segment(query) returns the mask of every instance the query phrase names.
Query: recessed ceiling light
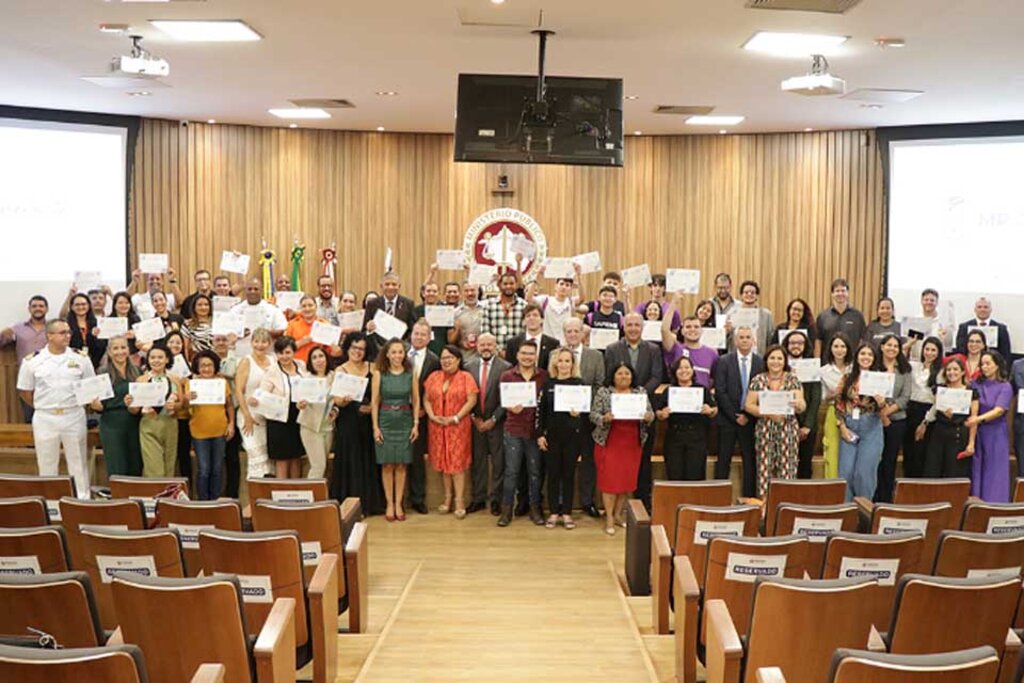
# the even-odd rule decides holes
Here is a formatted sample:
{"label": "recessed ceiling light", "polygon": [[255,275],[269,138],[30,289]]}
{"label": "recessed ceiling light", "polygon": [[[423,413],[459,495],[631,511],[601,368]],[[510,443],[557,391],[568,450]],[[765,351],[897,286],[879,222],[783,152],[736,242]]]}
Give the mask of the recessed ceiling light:
{"label": "recessed ceiling light", "polygon": [[214,119],[208,119],[207,122],[209,124],[216,124],[217,121]]}
{"label": "recessed ceiling light", "polygon": [[806,127],[805,129],[804,127],[804,132],[812,132],[814,129],[810,127]]}
{"label": "recessed ceiling light", "polygon": [[637,130],[632,133],[636,136],[638,136],[642,135],[642,131],[641,130]]}
{"label": "recessed ceiling light", "polygon": [[289,124],[289,128],[291,128],[293,129],[298,127],[298,124],[292,123],[293,124]]}
{"label": "recessed ceiling light", "polygon": [[624,97],[627,100],[638,100],[640,96],[634,95],[628,95]]}
{"label": "recessed ceiling light", "polygon": [[875,45],[882,49],[893,48],[903,48],[906,46],[906,42],[904,38],[892,37],[881,37],[875,40]]}
{"label": "recessed ceiling light", "polygon": [[797,57],[805,57],[816,54],[828,55],[835,54],[837,48],[848,40],[849,36],[758,31],[742,45],[743,49],[780,56]]}
{"label": "recessed ceiling light", "polygon": [[723,129],[718,131],[719,134],[723,134],[723,135],[727,133],[727,131]]}
{"label": "recessed ceiling light", "polygon": [[150,20],[153,26],[177,40],[191,42],[238,42],[259,41],[263,37],[241,20],[218,20],[210,21],[188,20]]}
{"label": "recessed ceiling light", "polygon": [[396,96],[399,94],[395,91],[389,90],[383,90],[379,91],[376,91],[376,95],[381,96]]}
{"label": "recessed ceiling light", "polygon": [[745,116],[729,115],[696,115],[688,118],[685,123],[688,125],[698,125],[725,126],[736,125],[744,121]]}
{"label": "recessed ceiling light", "polygon": [[492,4],[499,5],[504,4],[505,0],[491,0]]}
{"label": "recessed ceiling light", "polygon": [[385,127],[383,126],[379,126],[375,129],[379,132],[383,132],[385,131]]}
{"label": "recessed ceiling light", "polygon": [[99,30],[104,33],[117,34],[123,34],[128,32],[129,28],[129,24],[117,23],[101,23],[99,26]]}
{"label": "recessed ceiling light", "polygon": [[860,104],[859,107],[874,110],[878,110],[883,108],[883,105],[879,104],[872,103],[868,104]]}
{"label": "recessed ceiling light", "polygon": [[125,94],[132,97],[149,96],[153,94],[149,91],[130,91]]}
{"label": "recessed ceiling light", "polygon": [[306,108],[295,107],[291,108],[274,108],[267,111],[278,118],[289,119],[327,119],[332,117],[329,112],[319,108]]}

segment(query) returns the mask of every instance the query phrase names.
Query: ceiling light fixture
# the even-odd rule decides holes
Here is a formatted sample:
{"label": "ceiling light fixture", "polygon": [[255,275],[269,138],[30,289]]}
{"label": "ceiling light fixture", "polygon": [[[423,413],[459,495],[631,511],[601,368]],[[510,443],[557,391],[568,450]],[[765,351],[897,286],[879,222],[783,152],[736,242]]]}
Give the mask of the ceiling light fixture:
{"label": "ceiling light fixture", "polygon": [[383,126],[379,126],[376,128],[377,132],[383,132],[385,131],[385,127]]}
{"label": "ceiling light fixture", "polygon": [[125,94],[134,97],[146,96],[150,96],[153,94],[149,91],[130,91]]}
{"label": "ceiling light fixture", "polygon": [[249,42],[262,40],[262,36],[241,20],[149,20],[151,25],[177,40],[188,42]]}
{"label": "ceiling light fixture", "polygon": [[718,133],[722,135],[726,134],[727,132],[726,130],[723,129],[718,131]]}
{"label": "ceiling light fixture", "polygon": [[804,128],[804,132],[813,132],[814,129],[809,127],[805,127],[807,128]]}
{"label": "ceiling light fixture", "polygon": [[215,124],[218,122],[214,119],[208,119],[207,122],[209,124]]}
{"label": "ceiling light fixture", "polygon": [[892,37],[880,37],[875,40],[876,46],[882,49],[894,48],[897,49],[906,47],[906,42],[904,38]]}
{"label": "ceiling light fixture", "polygon": [[745,116],[731,115],[696,115],[688,118],[685,122],[688,125],[730,126],[738,124],[745,120]]}
{"label": "ceiling light fixture", "polygon": [[99,28],[100,32],[112,34],[127,34],[130,28],[128,24],[116,23],[100,23]]}
{"label": "ceiling light fixture", "polygon": [[867,104],[860,104],[859,106],[862,108],[874,110],[879,110],[883,108],[883,105],[874,103],[869,103]]}
{"label": "ceiling light fixture", "polygon": [[638,136],[642,135],[642,131],[641,130],[637,130],[632,133],[636,136]]}
{"label": "ceiling light fixture", "polygon": [[289,128],[294,129],[298,127],[298,124],[292,123],[293,124],[289,124]]}
{"label": "ceiling light fixture", "polygon": [[375,95],[382,96],[397,96],[398,92],[390,90],[382,90],[380,91],[376,91]]}
{"label": "ceiling light fixture", "polygon": [[783,91],[806,96],[817,96],[842,95],[845,91],[845,80],[832,75],[829,71],[829,65],[827,59],[822,54],[814,54],[812,60],[812,66],[810,72],[802,76],[791,77],[782,81],[781,87]]}
{"label": "ceiling light fixture", "polygon": [[818,54],[836,54],[838,48],[848,40],[849,36],[758,31],[741,46],[745,50],[787,57],[806,57]]}
{"label": "ceiling light fixture", "polygon": [[497,5],[499,5],[504,4],[505,0],[491,0],[491,3]]}
{"label": "ceiling light fixture", "polygon": [[319,108],[306,108],[295,107],[291,108],[274,108],[267,110],[270,114],[283,119],[328,119],[332,117],[329,112]]}
{"label": "ceiling light fixture", "polygon": [[640,99],[639,98],[639,96],[635,95],[626,95],[624,99],[632,101]]}

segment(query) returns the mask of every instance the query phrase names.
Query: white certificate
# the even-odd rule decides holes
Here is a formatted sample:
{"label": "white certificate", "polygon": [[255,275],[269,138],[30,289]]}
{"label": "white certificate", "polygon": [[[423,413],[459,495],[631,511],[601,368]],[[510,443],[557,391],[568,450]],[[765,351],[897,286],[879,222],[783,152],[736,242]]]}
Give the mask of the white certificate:
{"label": "white certificate", "polygon": [[236,254],[231,251],[223,251],[220,266],[220,271],[235,273],[245,275],[249,268],[250,260],[250,256],[246,254]]}
{"label": "white certificate", "polygon": [[226,381],[222,378],[212,378],[206,379],[194,378],[189,381],[189,392],[195,394],[195,398],[190,399],[190,404],[195,405],[224,405],[226,396]]}
{"label": "white certificate", "polygon": [[102,273],[99,271],[75,271],[74,276],[74,284],[79,293],[86,293],[91,290],[102,289]]}
{"label": "white certificate", "polygon": [[296,403],[303,401],[310,403],[325,403],[329,389],[327,378],[321,377],[296,377],[291,379],[291,400]]}
{"label": "white certificate", "polygon": [[516,233],[512,237],[509,243],[509,250],[514,254],[518,254],[522,255],[524,259],[532,259],[536,253],[536,246],[534,242],[523,234]]}
{"label": "white certificate", "polygon": [[760,310],[759,308],[744,308],[740,307],[735,309],[727,315],[734,328],[747,327],[754,329],[758,327]]}
{"label": "white certificate", "polygon": [[794,409],[790,404],[794,397],[792,391],[759,391],[758,409],[762,415],[771,416],[788,416],[794,414]]}
{"label": "white certificate", "polygon": [[860,384],[859,394],[863,396],[880,396],[891,399],[894,389],[895,373],[884,372],[880,371],[862,371],[860,375],[859,386]]}
{"label": "white certificate", "polygon": [[468,277],[468,282],[475,285],[486,286],[490,284],[496,275],[497,271],[497,266],[474,263],[471,267]]}
{"label": "white certificate", "polygon": [[446,305],[426,305],[424,317],[432,327],[438,327],[449,328],[454,325],[455,307]]}
{"label": "white certificate", "polygon": [[270,320],[265,321],[262,309],[258,306],[246,306],[241,313],[243,322],[243,330],[252,331],[261,327],[270,325]]}
{"label": "white certificate", "polygon": [[388,273],[392,272],[393,268],[393,251],[391,247],[386,248],[384,263],[384,272]]}
{"label": "white certificate", "polygon": [[133,324],[132,328],[137,343],[149,343],[164,338],[166,335],[162,319],[155,317]]}
{"label": "white certificate", "polygon": [[693,414],[702,412],[704,401],[704,389],[701,387],[669,387],[668,407],[672,413],[682,413]]}
{"label": "white certificate", "polygon": [[646,286],[652,281],[651,271],[647,263],[641,265],[623,269],[621,273],[623,280],[623,285],[627,288],[632,288]]}
{"label": "white certificate", "polygon": [[555,412],[566,412],[589,413],[592,399],[592,387],[589,385],[567,385],[559,384],[555,386],[554,405]]}
{"label": "white certificate", "polygon": [[686,294],[698,294],[700,285],[700,270],[668,268],[666,272],[666,290],[670,292],[680,292]]}
{"label": "white certificate", "polygon": [[580,266],[581,274],[586,274],[598,272],[602,271],[602,265],[599,252],[594,251],[578,255],[573,257],[572,261]]}
{"label": "white certificate", "polygon": [[644,320],[641,338],[644,340],[660,344],[662,341],[661,330],[662,332],[662,321],[658,321]]}
{"label": "white certificate", "polygon": [[215,295],[212,297],[213,309],[214,314],[218,312],[228,312],[235,306],[241,302],[240,298],[232,296],[225,296]]}
{"label": "white certificate", "polygon": [[799,328],[795,329],[782,328],[778,330],[778,343],[784,346],[786,337],[793,332],[799,332],[803,334],[805,338],[805,340],[809,341],[806,329]]}
{"label": "white certificate", "polygon": [[931,318],[919,317],[903,317],[901,329],[904,336],[909,336],[912,331],[923,337],[929,336],[932,332],[933,321]]}
{"label": "white certificate", "polygon": [[279,291],[274,294],[276,307],[282,311],[298,311],[300,306],[301,299],[305,296],[305,292],[295,291]]}
{"label": "white certificate", "polygon": [[351,329],[358,330],[362,328],[363,320],[365,316],[365,310],[358,310],[339,314],[338,315],[339,327],[343,330]]}
{"label": "white certificate", "polygon": [[147,298],[141,299],[138,303],[134,305],[134,309],[140,320],[147,320],[156,317],[155,309],[152,304],[147,295]]}
{"label": "white certificate", "polygon": [[500,382],[501,406],[505,408],[520,406],[525,408],[536,407],[537,403],[537,390],[535,381],[527,381],[523,382]]}
{"label": "white certificate", "polygon": [[74,382],[73,387],[77,405],[83,405],[88,404],[95,400],[104,400],[113,398],[114,394],[111,382],[110,377],[107,373],[103,373]]}
{"label": "white certificate", "polygon": [[456,249],[447,250],[445,249],[440,249],[436,251],[435,261],[440,270],[462,271],[465,261],[462,250]]}
{"label": "white certificate", "polygon": [[716,349],[725,349],[727,338],[726,331],[722,328],[702,328],[700,343],[705,346]]}
{"label": "white certificate", "polygon": [[341,334],[341,327],[317,320],[313,324],[310,335],[313,343],[331,346],[336,346],[339,342]]}
{"label": "white certificate", "polygon": [[214,310],[212,317],[212,335],[230,335],[243,336],[245,327],[245,322],[243,314],[230,311],[224,311]]}
{"label": "white certificate", "polygon": [[611,409],[614,419],[619,420],[642,420],[647,410],[647,398],[646,394],[633,394],[635,393],[623,394],[613,393],[611,396]]}
{"label": "white certificate", "polygon": [[558,257],[556,258],[548,258],[545,263],[544,277],[548,279],[575,279],[575,271],[573,262],[571,258]]}
{"label": "white certificate", "polygon": [[589,347],[596,350],[604,350],[610,345],[619,340],[619,330],[616,328],[592,328],[589,335]]}
{"label": "white certificate", "polygon": [[140,253],[138,256],[138,268],[142,273],[151,274],[153,273],[160,274],[167,272],[169,264],[169,258],[167,253]]}
{"label": "white certificate", "polygon": [[120,317],[101,317],[97,319],[98,339],[111,339],[117,337],[126,335],[128,331],[128,318]]}
{"label": "white certificate", "polygon": [[330,392],[331,396],[343,397],[347,397],[357,402],[362,402],[369,383],[369,378],[338,371],[335,375]]}
{"label": "white certificate", "polygon": [[408,327],[406,323],[389,314],[382,310],[378,310],[373,318],[376,328],[375,332],[381,337],[386,340],[395,339],[401,339],[404,335]]}
{"label": "white certificate", "polygon": [[132,398],[132,407],[149,407],[154,408],[161,407],[165,405],[167,391],[167,383],[163,381],[152,381],[154,382],[140,383],[133,382],[129,384],[129,394]]}
{"label": "white certificate", "polygon": [[287,397],[268,393],[259,388],[252,396],[259,402],[253,411],[267,419],[279,422],[286,422],[288,418],[289,404]]}
{"label": "white certificate", "polygon": [[968,333],[977,330],[981,331],[985,337],[987,347],[994,349],[998,346],[998,328],[993,325],[989,325],[985,326],[970,326],[968,329]]}
{"label": "white certificate", "polygon": [[790,359],[789,363],[793,371],[802,383],[817,382],[821,382],[821,362],[819,358],[801,358],[799,359]]}
{"label": "white certificate", "polygon": [[1024,389],[1019,389],[1017,396],[1017,413],[1020,414],[1024,413]]}
{"label": "white certificate", "polygon": [[970,413],[970,409],[972,398],[972,392],[967,389],[956,389],[939,386],[936,392],[936,408],[939,412],[951,409],[954,414],[966,415]]}
{"label": "white certificate", "polygon": [[724,329],[729,319],[729,314],[715,314],[715,327],[720,329]]}

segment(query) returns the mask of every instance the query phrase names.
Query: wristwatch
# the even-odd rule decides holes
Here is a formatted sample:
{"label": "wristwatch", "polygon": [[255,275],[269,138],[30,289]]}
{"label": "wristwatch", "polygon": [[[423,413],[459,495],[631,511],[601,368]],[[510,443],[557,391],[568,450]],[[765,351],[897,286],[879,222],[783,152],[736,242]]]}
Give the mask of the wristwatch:
{"label": "wristwatch", "polygon": [[455,425],[459,424],[460,419],[458,415],[454,415],[452,419],[453,419]]}

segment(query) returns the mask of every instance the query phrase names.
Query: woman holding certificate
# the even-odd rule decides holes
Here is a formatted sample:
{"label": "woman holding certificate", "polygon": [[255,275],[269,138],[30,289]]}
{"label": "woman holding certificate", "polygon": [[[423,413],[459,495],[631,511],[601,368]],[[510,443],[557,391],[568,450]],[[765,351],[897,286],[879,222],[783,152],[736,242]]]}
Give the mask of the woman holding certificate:
{"label": "woman holding certificate", "polygon": [[876,487],[878,465],[884,445],[884,437],[879,411],[886,401],[881,395],[862,395],[863,373],[877,371],[878,363],[874,346],[868,343],[860,343],[850,373],[840,382],[835,403],[836,415],[840,434],[839,457],[839,476],[847,481],[847,501],[858,495],[873,500]]}
{"label": "woman holding certificate", "polygon": [[886,399],[885,404],[880,408],[879,417],[882,423],[884,444],[881,459],[878,466],[875,502],[892,502],[895,482],[897,456],[904,440],[907,417],[906,411],[912,395],[913,381],[912,370],[902,351],[900,338],[894,334],[886,334],[881,339],[878,345],[881,361],[881,370],[894,376],[892,397]]}
{"label": "woman holding certificate", "polygon": [[757,419],[755,426],[755,443],[757,462],[757,492],[759,498],[764,499],[767,493],[768,483],[772,478],[795,479],[797,474],[799,443],[799,426],[797,415],[805,412],[806,404],[799,378],[790,371],[786,352],[778,344],[768,348],[764,358],[766,370],[751,379],[746,395],[745,411]]}
{"label": "woman holding certificate", "polygon": [[664,443],[664,457],[668,480],[700,481],[706,479],[707,454],[707,435],[711,420],[718,412],[713,394],[710,389],[696,383],[696,373],[692,359],[684,356],[677,359],[670,368],[670,386],[657,389],[653,401],[656,415],[659,420],[667,422]]}
{"label": "woman holding certificate", "polygon": [[[371,515],[383,514],[385,507],[379,466],[375,460],[373,429],[370,404],[371,392],[367,387],[361,396],[349,395],[338,395],[332,390],[333,401],[339,412],[335,421],[334,454],[331,481],[331,496],[340,502],[347,497],[359,497],[364,514]],[[368,382],[372,368],[367,360],[367,348],[370,343],[364,333],[356,331],[347,335],[342,345],[342,354],[346,361],[335,369],[335,378],[331,385],[337,384],[339,375],[348,375]]]}
{"label": "woman holding certificate", "polygon": [[105,363],[98,372],[108,374],[114,394],[111,398],[93,402],[92,409],[99,413],[99,430],[108,477],[115,475],[138,476],[142,474],[142,461],[140,445],[138,408],[132,409],[125,405],[131,383],[137,381],[142,371],[130,360],[128,340],[124,337],[116,337],[108,341]]}
{"label": "woman holding certificate", "polygon": [[381,465],[386,502],[386,521],[402,521],[406,519],[403,506],[407,467],[412,461],[413,445],[418,435],[418,421],[413,418],[420,411],[419,383],[416,379],[403,342],[395,338],[385,343],[377,357],[371,380],[372,386],[371,414],[377,464]]}
{"label": "woman holding certificate", "polygon": [[260,478],[266,475],[268,462],[265,418],[253,411],[258,402],[256,396],[265,374],[273,366],[273,360],[268,354],[272,339],[269,331],[264,328],[258,328],[251,334],[251,353],[239,360],[235,374],[235,394],[238,407],[237,423],[241,433],[242,443],[247,455],[247,478]]}
{"label": "woman holding certificate", "polygon": [[[309,462],[308,478],[315,479],[323,478],[326,471],[327,456],[330,451],[334,432],[334,424],[338,411],[332,402],[329,410],[326,403],[326,393],[322,399],[316,402],[298,401],[300,433]],[[321,346],[314,346],[308,355],[306,366],[309,377],[322,379],[330,388],[333,378],[327,351]]]}
{"label": "woman holding certificate", "polygon": [[823,399],[827,406],[822,427],[823,439],[824,478],[838,478],[840,437],[835,407],[840,382],[851,370],[852,350],[851,344],[845,334],[839,332],[834,335],[830,343],[830,354],[831,362],[821,368],[821,375]]}
{"label": "woman holding certificate", "polygon": [[[197,461],[196,492],[198,500],[214,500],[219,497],[223,486],[223,474],[227,441],[234,436],[234,413],[227,381],[220,377],[220,359],[213,350],[202,350],[197,353],[192,362],[193,377],[186,381],[184,394],[186,399],[182,402],[190,407],[189,427]],[[223,382],[223,393],[219,396],[200,396],[197,383],[218,379]],[[214,388],[221,382],[211,382]]]}
{"label": "woman holding certificate", "polygon": [[542,387],[538,413],[538,446],[544,454],[550,514],[545,522],[545,528],[553,529],[560,521],[566,529],[576,528],[572,516],[576,463],[583,450],[583,442],[588,425],[584,413],[589,410],[589,400],[587,407],[581,410],[579,404],[566,409],[566,397],[571,404],[573,394],[588,394],[591,386],[584,387],[574,353],[570,348],[562,347],[553,352],[549,361],[549,378]]}
{"label": "woman holding certificate", "polygon": [[298,405],[292,399],[292,379],[304,374],[301,364],[297,362],[294,355],[296,350],[295,341],[287,335],[283,335],[274,341],[274,349],[277,359],[276,368],[272,366],[265,374],[259,388],[266,394],[286,397],[288,401],[287,415],[285,420],[268,419],[266,424],[267,438],[267,451],[269,459],[274,462],[277,478],[301,478],[301,459],[305,454],[298,422]]}
{"label": "woman holding certificate", "polygon": [[136,356],[139,352],[134,339],[134,333],[131,329],[132,325],[139,322],[140,318],[136,313],[132,304],[130,295],[126,292],[119,292],[113,295],[112,302],[112,317],[123,318],[127,319],[128,331],[126,335],[130,356]]}
{"label": "woman holding certificate", "polygon": [[212,317],[213,311],[212,300],[209,296],[200,293],[196,295],[192,303],[192,317],[184,322],[181,329],[186,345],[185,354],[187,358],[193,359],[199,352],[213,349],[213,339]]}
{"label": "woman holding certificate", "polygon": [[803,299],[797,298],[790,301],[786,309],[786,321],[776,327],[772,336],[769,341],[773,344],[777,344],[785,346],[784,341],[790,331],[801,330],[807,339],[807,358],[815,355],[818,338],[814,317],[808,304]]}
{"label": "woman holding certificate", "polygon": [[311,350],[320,346],[313,342],[312,335],[313,326],[317,322],[325,322],[322,318],[318,318],[317,300],[310,296],[303,296],[300,302],[298,315],[294,316],[288,323],[285,334],[295,340],[297,350],[295,356],[298,361],[306,364]]}
{"label": "woman holding certificate", "polygon": [[655,419],[645,388],[637,386],[636,377],[631,367],[626,362],[610,368],[607,385],[598,389],[593,401],[590,418],[596,426],[592,434],[595,444],[594,458],[597,471],[597,485],[602,494],[606,517],[606,534],[616,534],[615,525],[625,527],[623,509],[630,494],[636,489],[643,446],[648,436],[648,425]]}
{"label": "woman holding certificate", "polygon": [[1005,362],[997,351],[987,351],[981,354],[980,368],[982,377],[973,383],[978,395],[978,415],[967,419],[967,426],[977,425],[976,452],[972,460],[972,482],[971,493],[987,502],[1009,502],[1009,439],[1006,415],[1010,408],[1013,395]]}
{"label": "woman holding certificate", "polygon": [[[178,377],[168,372],[168,365],[172,355],[166,347],[158,343],[151,348],[147,355],[148,371],[139,376],[137,383],[162,385],[161,393],[164,397],[164,406],[142,406],[139,434],[143,465],[143,477],[174,477],[177,458],[178,426],[176,411],[179,406],[181,394],[181,382]],[[132,407],[134,399],[131,393],[124,399],[125,406]]]}
{"label": "woman holding certificate", "polygon": [[981,360],[982,354],[988,349],[985,335],[982,330],[976,329],[968,333],[966,341],[966,347],[967,353],[959,356],[964,359],[968,382],[973,382],[981,377]]}
{"label": "woman holding certificate", "polygon": [[928,438],[928,425],[923,421],[935,402],[935,391],[942,368],[943,350],[941,341],[936,337],[928,337],[922,342],[920,362],[912,363],[912,379],[911,398],[907,408],[907,420],[903,448],[903,473],[905,477],[919,478],[924,476],[925,469],[926,449]]}
{"label": "woman holding certificate", "polygon": [[932,425],[926,452],[925,477],[970,477],[972,469],[971,457],[975,452],[977,419],[968,423],[968,419],[977,416],[979,407],[978,391],[969,387],[965,362],[961,356],[953,356],[947,359],[941,374],[940,386],[935,387],[936,402],[924,420]]}
{"label": "woman holding certificate", "polygon": [[97,326],[97,320],[91,309],[90,301],[87,295],[79,293],[71,297],[68,314],[66,319],[71,331],[70,348],[85,351],[94,367],[97,367],[102,360],[105,349],[105,343],[96,336]]}
{"label": "woman holding certificate", "polygon": [[466,516],[465,501],[465,471],[469,468],[472,458],[472,423],[469,416],[476,404],[479,391],[472,375],[461,369],[462,354],[456,345],[447,345],[441,348],[440,361],[441,370],[432,372],[425,380],[423,401],[425,412],[429,421],[428,434],[428,451],[431,464],[442,476],[446,500],[438,509],[443,514],[454,509],[455,518],[462,519]]}

